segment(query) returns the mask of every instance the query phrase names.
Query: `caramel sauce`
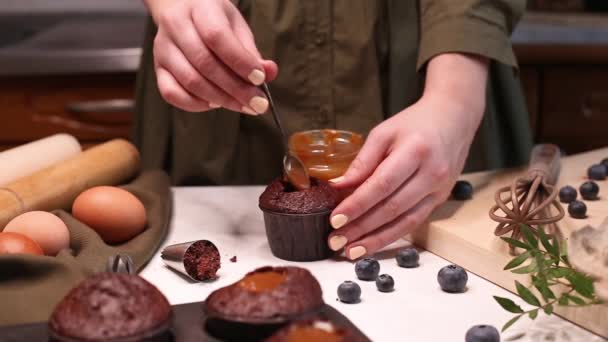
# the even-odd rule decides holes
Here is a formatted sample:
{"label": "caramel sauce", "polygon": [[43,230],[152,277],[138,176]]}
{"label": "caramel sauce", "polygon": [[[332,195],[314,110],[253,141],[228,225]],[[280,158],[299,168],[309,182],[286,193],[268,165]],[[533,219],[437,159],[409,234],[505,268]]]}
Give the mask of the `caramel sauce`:
{"label": "caramel sauce", "polygon": [[328,180],[339,177],[344,174],[363,145],[363,137],[359,134],[347,131],[329,129],[298,132],[292,135],[289,140],[289,149],[300,158],[308,170],[309,176],[323,180]]}
{"label": "caramel sauce", "polygon": [[297,327],[290,330],[287,336],[287,342],[308,342],[312,341],[335,342],[341,342],[343,341],[342,337],[334,332],[328,331],[311,326],[306,326],[302,327]]}
{"label": "caramel sauce", "polygon": [[286,278],[286,275],[282,273],[273,271],[267,271],[263,272],[257,272],[249,275],[240,280],[238,284],[241,287],[249,291],[255,292],[259,292],[268,291],[274,289],[283,283]]}

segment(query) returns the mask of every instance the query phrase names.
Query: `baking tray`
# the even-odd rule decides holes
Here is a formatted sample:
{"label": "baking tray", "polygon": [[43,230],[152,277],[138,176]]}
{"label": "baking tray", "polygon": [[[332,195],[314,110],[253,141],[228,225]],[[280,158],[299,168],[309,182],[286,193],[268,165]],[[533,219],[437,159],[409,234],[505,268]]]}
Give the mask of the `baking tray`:
{"label": "baking tray", "polygon": [[[202,309],[203,301],[173,306],[174,319],[172,326],[172,337],[168,338],[168,342],[221,342],[222,340],[210,336],[204,328],[206,319]],[[46,342],[50,341],[46,322],[0,327],[0,342]],[[319,312],[318,315],[332,321],[336,326],[345,328],[349,330],[363,342],[372,342],[357,327],[338,311],[329,305],[325,305]]]}

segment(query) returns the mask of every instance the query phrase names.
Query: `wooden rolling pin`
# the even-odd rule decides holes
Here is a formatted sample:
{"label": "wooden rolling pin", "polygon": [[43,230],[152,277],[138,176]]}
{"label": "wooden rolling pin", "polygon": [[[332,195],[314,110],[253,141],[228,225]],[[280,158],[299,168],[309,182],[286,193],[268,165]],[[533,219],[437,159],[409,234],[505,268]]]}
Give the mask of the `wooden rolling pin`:
{"label": "wooden rolling pin", "polygon": [[34,210],[70,209],[75,197],[85,190],[95,186],[104,185],[117,185],[127,180],[135,175],[139,169],[140,159],[137,149],[126,140],[116,139],[89,149],[76,156],[0,187],[0,228],[2,229],[11,219],[24,212]]}
{"label": "wooden rolling pin", "polygon": [[25,144],[2,152],[0,152],[0,187],[5,185],[17,179],[27,176],[54,164],[63,161],[76,155],[81,152],[81,147],[77,139],[70,135],[66,134],[57,134]]}

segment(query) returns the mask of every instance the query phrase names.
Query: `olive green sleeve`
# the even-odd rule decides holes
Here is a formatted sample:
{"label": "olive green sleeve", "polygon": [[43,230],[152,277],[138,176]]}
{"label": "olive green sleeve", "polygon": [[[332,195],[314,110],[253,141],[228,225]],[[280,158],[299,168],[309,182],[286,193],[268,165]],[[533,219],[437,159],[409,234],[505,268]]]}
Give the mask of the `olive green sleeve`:
{"label": "olive green sleeve", "polygon": [[420,0],[420,6],[421,28],[419,54],[417,64],[418,70],[422,67],[432,58],[440,53],[455,52],[477,54],[517,68],[517,64],[510,41],[510,36],[515,26],[524,12],[526,0]]}

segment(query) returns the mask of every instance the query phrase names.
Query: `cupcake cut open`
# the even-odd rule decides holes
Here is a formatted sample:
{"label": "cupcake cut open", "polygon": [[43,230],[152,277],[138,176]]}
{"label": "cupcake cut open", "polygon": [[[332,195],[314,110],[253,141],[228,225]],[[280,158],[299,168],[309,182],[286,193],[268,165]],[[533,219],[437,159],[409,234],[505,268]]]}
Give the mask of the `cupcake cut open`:
{"label": "cupcake cut open", "polygon": [[218,289],[210,294],[204,304],[204,310],[208,317],[235,322],[257,323],[266,324],[286,322],[296,317],[314,312],[324,306],[321,288],[318,282],[307,269],[296,267],[263,267],[246,274],[244,278],[228,286]]}

